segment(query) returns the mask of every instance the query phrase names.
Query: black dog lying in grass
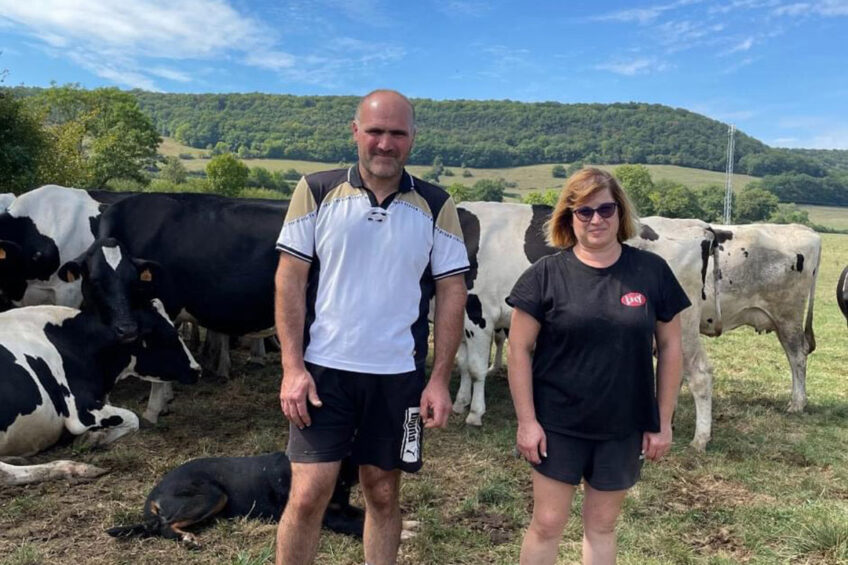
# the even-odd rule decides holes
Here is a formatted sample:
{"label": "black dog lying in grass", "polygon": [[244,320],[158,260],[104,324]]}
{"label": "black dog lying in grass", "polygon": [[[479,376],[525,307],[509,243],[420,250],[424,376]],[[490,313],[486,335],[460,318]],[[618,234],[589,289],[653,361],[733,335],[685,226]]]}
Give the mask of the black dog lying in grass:
{"label": "black dog lying in grass", "polygon": [[[291,479],[291,466],[286,454],[279,452],[260,456],[203,458],[190,461],[168,472],[149,494],[145,503],[143,523],[134,525],[114,527],[106,531],[113,537],[159,536],[182,541],[191,546],[198,546],[195,536],[183,529],[213,517],[247,517],[278,521],[288,498]],[[323,520],[324,527],[335,532],[361,537],[363,532],[364,511],[349,504],[350,490],[358,480],[358,467],[346,459],[342,463],[334,492]]]}

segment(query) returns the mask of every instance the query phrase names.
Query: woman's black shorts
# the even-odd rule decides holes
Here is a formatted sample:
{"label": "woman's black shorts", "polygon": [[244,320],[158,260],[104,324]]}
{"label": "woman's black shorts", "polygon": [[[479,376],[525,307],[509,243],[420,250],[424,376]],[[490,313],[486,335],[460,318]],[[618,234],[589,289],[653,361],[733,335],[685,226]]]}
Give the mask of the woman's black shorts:
{"label": "woman's black shorts", "polygon": [[593,489],[604,491],[625,490],[633,486],[639,479],[644,458],[641,452],[642,442],[642,432],[636,432],[624,438],[607,440],[595,440],[576,437],[545,430],[547,445],[547,457],[538,465],[533,466],[535,470],[547,477],[573,485],[578,485],[583,477]]}
{"label": "woman's black shorts", "polygon": [[373,465],[385,470],[401,469],[406,472],[417,472],[422,466],[421,456],[423,431],[419,415],[421,394],[424,387],[424,369],[400,374],[365,374],[323,367],[308,363],[306,367],[313,377],[322,406],[317,408],[308,403],[311,425],[301,430],[290,424],[289,440],[286,452],[291,461],[304,463],[339,461],[350,454],[353,463]]}

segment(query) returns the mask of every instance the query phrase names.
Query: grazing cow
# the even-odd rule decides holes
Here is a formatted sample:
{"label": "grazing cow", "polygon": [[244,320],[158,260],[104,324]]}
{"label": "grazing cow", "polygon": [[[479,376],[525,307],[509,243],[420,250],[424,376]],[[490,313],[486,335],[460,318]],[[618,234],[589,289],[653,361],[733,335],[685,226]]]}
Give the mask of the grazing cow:
{"label": "grazing cow", "polygon": [[[111,528],[106,532],[115,537],[158,536],[181,541],[192,546],[198,546],[196,537],[184,529],[216,517],[224,518],[245,517],[278,521],[288,498],[291,481],[291,466],[286,454],[279,452],[250,457],[212,457],[192,460],[168,472],[149,494],[144,505],[143,521],[139,524]],[[323,519],[324,527],[336,532],[361,537],[364,524],[364,511],[349,504],[350,490],[358,479],[358,467],[346,458],[342,463],[333,494]]]}
{"label": "grazing cow", "polygon": [[[469,291],[466,309],[464,338],[458,354],[458,364],[462,379],[454,404],[454,412],[461,413],[471,405],[466,423],[480,426],[485,408],[484,385],[492,339],[509,326],[512,309],[504,301],[520,274],[536,260],[557,250],[546,245],[542,227],[551,213],[550,206],[471,202],[459,204],[459,215],[471,265],[466,280]],[[707,291],[708,259],[713,249],[713,236],[708,224],[696,221],[682,221],[676,224],[667,224],[664,218],[645,218],[639,235],[627,244],[654,252],[666,259],[692,302],[692,306],[681,313],[684,345],[684,369],[696,403],[696,428],[693,445],[702,450],[710,438],[712,369],[698,336],[702,304],[712,301],[715,310],[715,296]]]}
{"label": "grazing cow", "polygon": [[[106,400],[116,381],[130,375],[153,381],[195,382],[199,374],[199,367],[183,344],[159,301],[155,300],[131,310],[137,338],[125,343],[94,314],[60,306],[35,306],[11,310],[0,315],[0,456],[29,456],[50,447],[66,433],[76,436],[86,434],[86,441],[92,445],[105,445],[138,428],[138,417],[130,411],[112,406]],[[56,468],[33,466],[22,468],[1,464],[0,481],[11,485],[53,477]]]}
{"label": "grazing cow", "polygon": [[[707,292],[715,292],[719,298],[720,312],[715,311],[710,304],[705,304],[702,313],[701,334],[714,336],[743,325],[751,326],[758,332],[775,331],[789,362],[792,375],[792,395],[788,408],[789,412],[801,412],[806,404],[806,358],[816,347],[813,331],[813,311],[815,288],[821,253],[821,237],[811,229],[800,225],[751,224],[730,226],[713,225],[718,261],[717,265],[718,281],[708,281]],[[722,321],[717,329],[706,322],[718,318]],[[716,283],[715,290],[709,287]]]}
{"label": "grazing cow", "polygon": [[848,266],[846,266],[841,273],[837,283],[837,304],[848,322]]}
{"label": "grazing cow", "polygon": [[51,304],[79,308],[82,298],[78,282],[69,284],[57,278],[56,272],[63,263],[77,256],[90,246],[93,241],[102,206],[83,190],[48,185],[23,194],[15,199],[5,213],[0,213],[0,292],[9,300],[19,305]]}

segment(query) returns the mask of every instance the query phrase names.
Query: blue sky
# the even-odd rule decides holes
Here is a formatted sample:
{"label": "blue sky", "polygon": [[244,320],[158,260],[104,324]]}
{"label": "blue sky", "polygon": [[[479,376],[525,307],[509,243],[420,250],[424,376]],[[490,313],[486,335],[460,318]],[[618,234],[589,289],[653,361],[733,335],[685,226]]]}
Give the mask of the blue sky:
{"label": "blue sky", "polygon": [[495,0],[418,0],[414,2],[379,0],[100,0],[0,0],[0,68],[9,70],[4,84],[38,86],[76,82],[90,88],[106,85],[172,92],[255,92],[302,94],[363,94],[377,87],[393,87],[411,96],[438,99],[508,99],[525,101],[596,102],[639,101],[685,108],[730,124],[772,146],[848,149],[848,0],[758,0],[639,2],[514,2]]}

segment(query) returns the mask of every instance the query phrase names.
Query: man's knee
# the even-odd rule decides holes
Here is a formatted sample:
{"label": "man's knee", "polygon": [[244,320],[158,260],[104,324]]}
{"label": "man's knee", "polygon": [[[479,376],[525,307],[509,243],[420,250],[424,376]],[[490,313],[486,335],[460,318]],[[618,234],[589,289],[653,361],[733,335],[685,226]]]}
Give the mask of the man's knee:
{"label": "man's knee", "polygon": [[317,463],[304,464],[292,463],[292,479],[289,497],[286,507],[287,512],[299,517],[306,518],[317,515],[322,515],[333,493],[339,468],[339,462]]}
{"label": "man's knee", "polygon": [[384,511],[390,511],[398,507],[400,476],[400,471],[385,471],[373,466],[361,466],[360,471],[360,484],[367,502],[369,510]]}

